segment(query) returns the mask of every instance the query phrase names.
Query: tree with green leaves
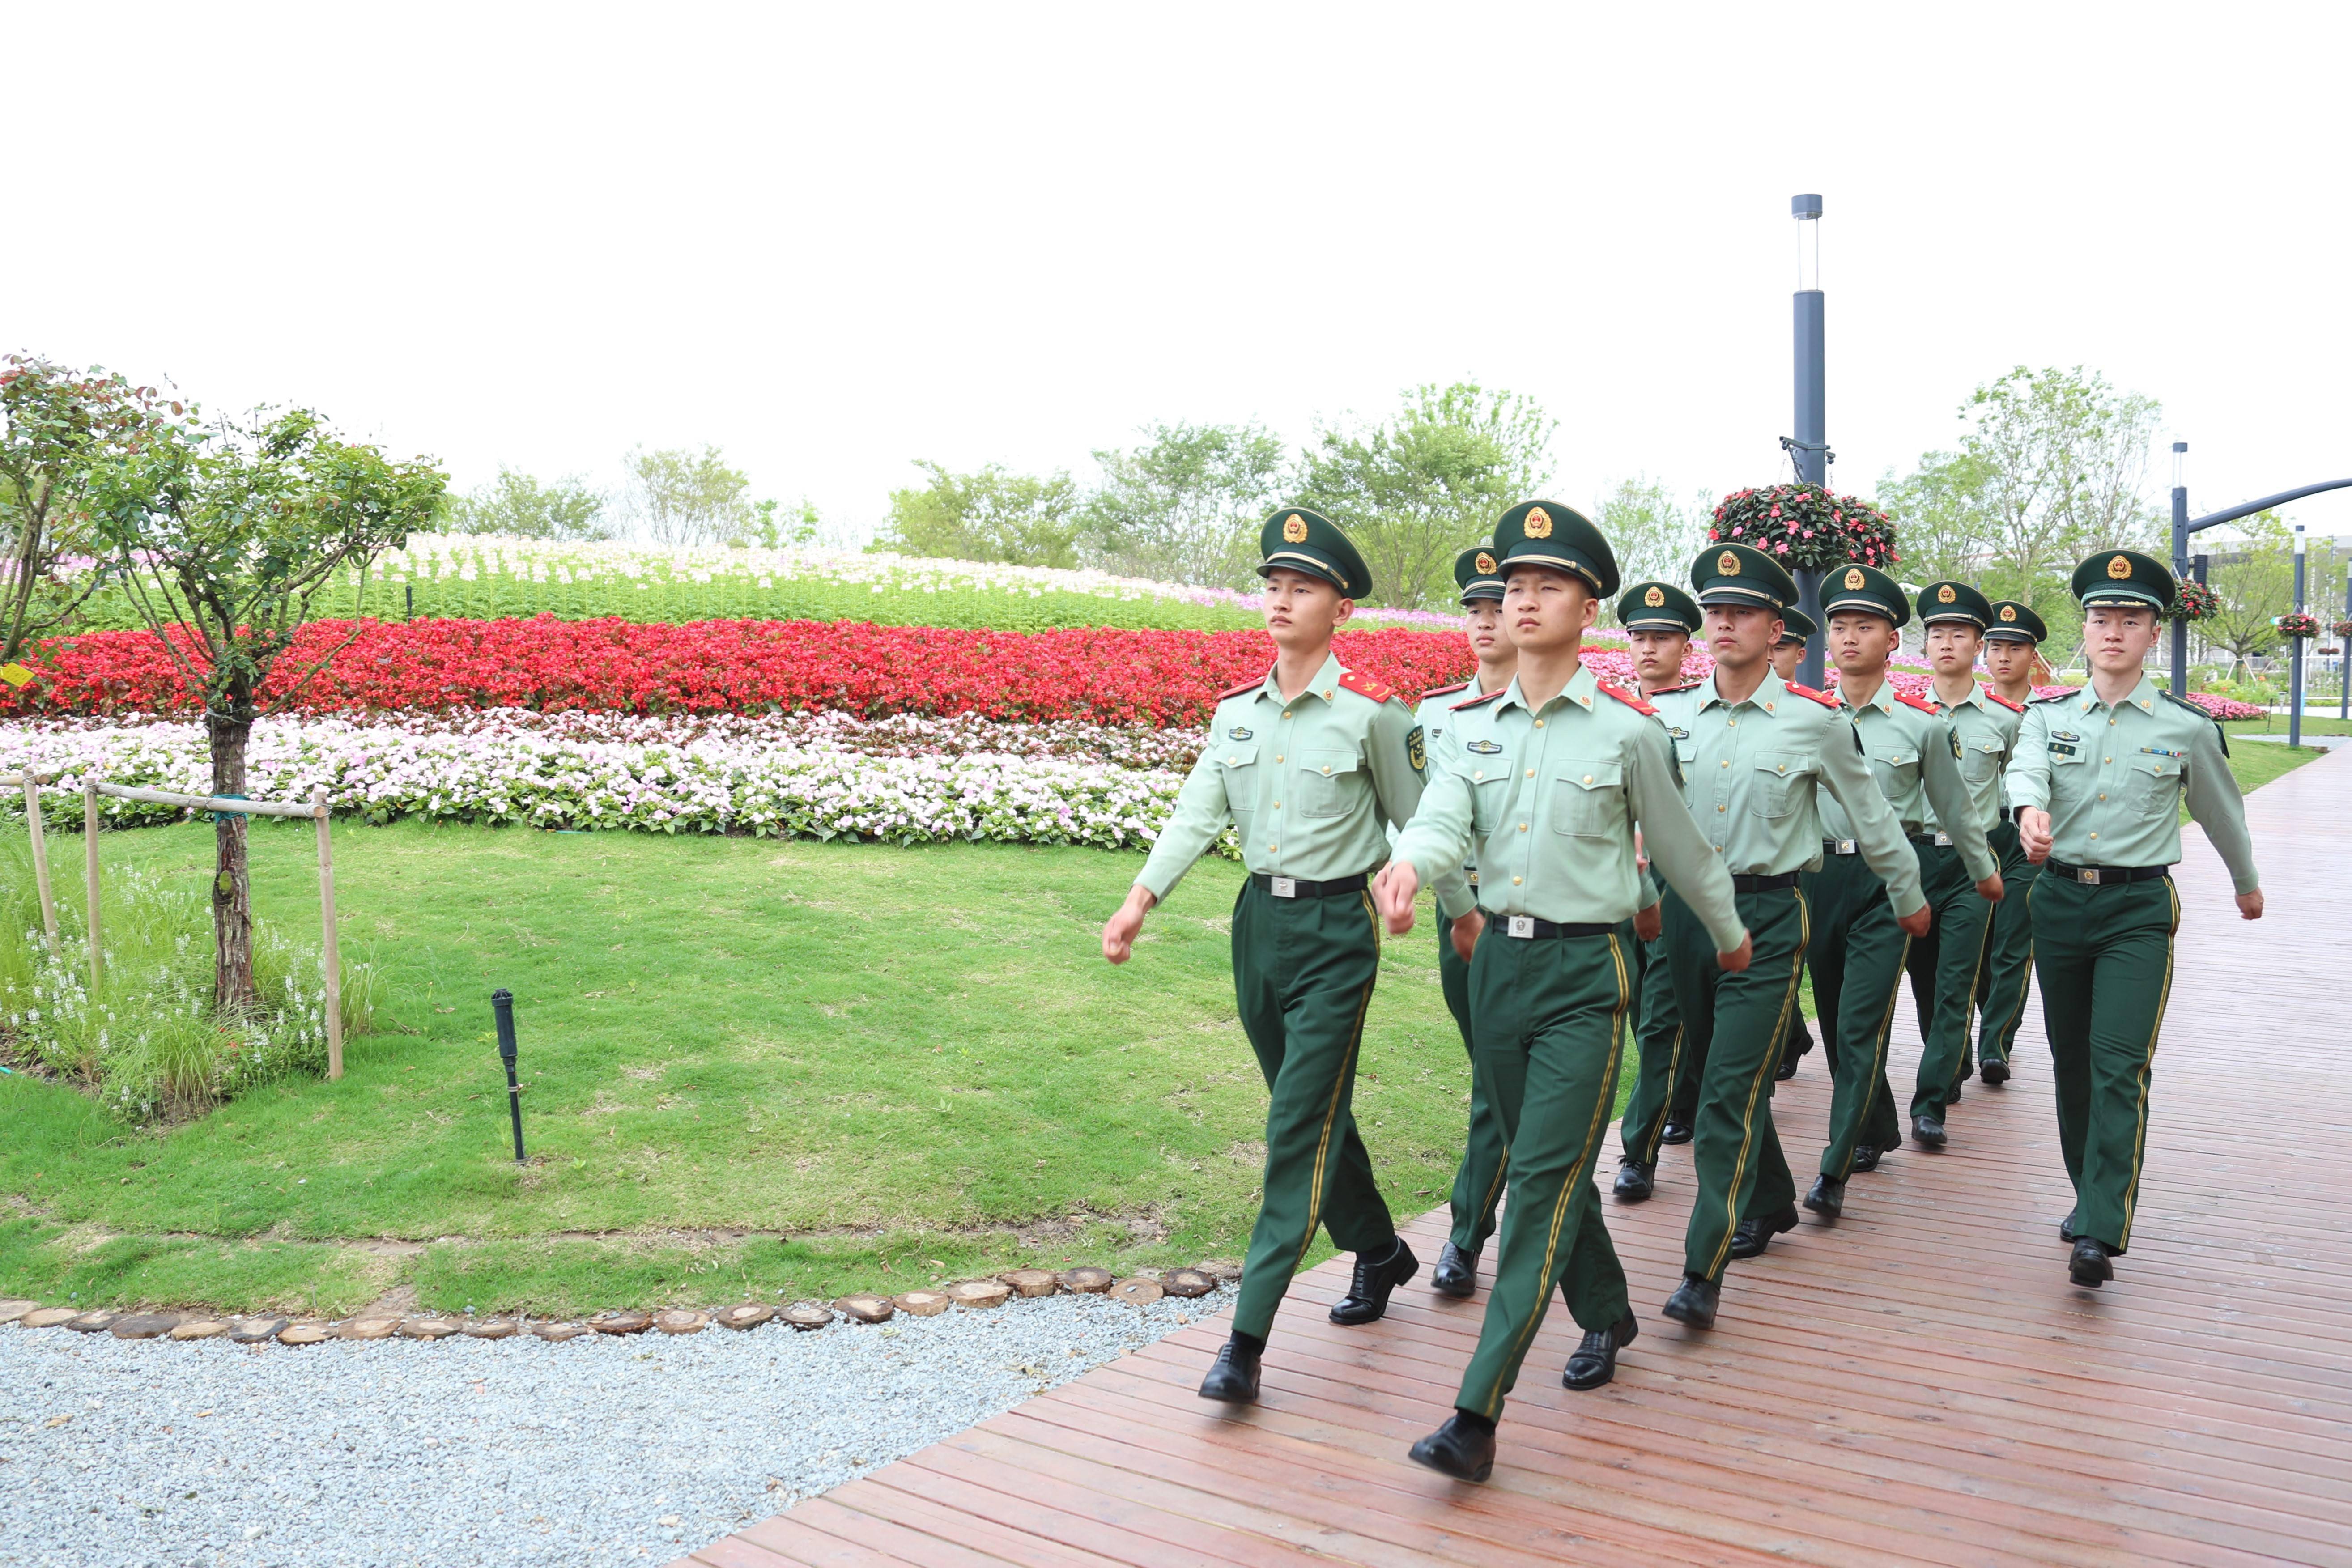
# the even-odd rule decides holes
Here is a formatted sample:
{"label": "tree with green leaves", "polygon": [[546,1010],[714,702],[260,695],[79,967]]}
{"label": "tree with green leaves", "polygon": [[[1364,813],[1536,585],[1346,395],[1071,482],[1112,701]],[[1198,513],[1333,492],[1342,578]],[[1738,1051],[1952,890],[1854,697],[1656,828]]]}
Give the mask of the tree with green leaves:
{"label": "tree with green leaves", "polygon": [[[117,579],[203,704],[211,746],[213,795],[234,797],[247,793],[247,750],[261,692],[302,626],[326,607],[319,599],[346,567],[366,568],[377,555],[428,527],[445,500],[446,479],[428,458],[394,462],[377,447],[343,441],[312,411],[257,411],[244,419],[161,422],[137,448],[119,453],[90,477],[90,511]],[[246,818],[230,815],[218,819],[213,902],[216,939],[215,1003],[226,1011],[256,1005]],[[284,684],[278,701],[291,700],[350,638]]]}
{"label": "tree with green leaves", "polygon": [[654,450],[633,449],[624,460],[627,478],[621,508],[636,532],[654,542],[675,545],[715,545],[746,542],[757,533],[760,506],[750,499],[750,480],[745,474],[728,466],[719,447],[707,445],[698,453],[683,448]]}
{"label": "tree with green leaves", "polygon": [[972,474],[955,474],[935,461],[918,459],[915,465],[929,476],[929,484],[893,490],[888,517],[872,548],[918,556],[1000,562],[1026,565],[1065,567],[1076,565],[1079,498],[1076,485],[1066,472],[1045,479],[1010,473],[993,463]]}
{"label": "tree with green leaves", "polygon": [[452,499],[444,508],[441,521],[446,531],[545,540],[604,540],[613,538],[617,531],[606,514],[607,499],[577,476],[566,476],[548,483],[501,465],[496,479],[465,496]]}
{"label": "tree with green leaves", "polygon": [[[2231,657],[2233,676],[2252,656],[2271,654],[2283,641],[2273,621],[2294,609],[2293,534],[2288,524],[2275,511],[2264,511],[2250,516],[2234,525],[2243,537],[2237,542],[2211,546],[2207,582],[2219,597],[2217,613],[2195,624],[2192,634],[2211,647],[2226,649]],[[2332,622],[2336,617],[2322,611],[2321,621]]]}
{"label": "tree with green leaves", "polygon": [[1642,477],[1623,479],[1601,500],[1595,521],[1609,541],[1624,580],[1629,583],[1647,578],[1685,585],[1692,563],[1706,543],[1710,508],[1704,497],[1690,505],[1677,500],[1664,484]]}
{"label": "tree with green leaves", "polygon": [[1284,488],[1285,451],[1276,437],[1259,425],[1197,426],[1181,424],[1147,426],[1145,444],[1125,450],[1097,450],[1093,455],[1103,474],[1103,485],[1088,498],[1080,511],[1081,537],[1089,563],[1128,575],[1208,586],[1238,588],[1254,586],[1258,530]]}
{"label": "tree with green leaves", "polygon": [[26,354],[11,354],[0,363],[0,661],[14,659],[31,638],[66,626],[85,600],[108,579],[89,512],[89,485],[93,470],[152,440],[160,422],[184,416],[186,406],[100,368],[75,372]]}
{"label": "tree with green leaves", "polygon": [[1402,410],[1385,424],[1367,427],[1340,425],[1323,428],[1303,456],[1297,500],[1332,516],[1349,534],[1371,570],[1376,602],[1404,607],[1453,604],[1452,562],[1460,550],[1486,536],[1496,518],[1512,504],[1538,495],[1551,479],[1550,441],[1558,425],[1529,397],[1461,382],[1442,388],[1431,383],[1407,393]]}

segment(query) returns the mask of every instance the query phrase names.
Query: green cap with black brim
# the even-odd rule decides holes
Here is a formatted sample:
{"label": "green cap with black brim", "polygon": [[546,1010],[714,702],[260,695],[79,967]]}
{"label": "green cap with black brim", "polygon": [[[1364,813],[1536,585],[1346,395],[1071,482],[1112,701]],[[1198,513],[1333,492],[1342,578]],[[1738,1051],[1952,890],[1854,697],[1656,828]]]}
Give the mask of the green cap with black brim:
{"label": "green cap with black brim", "polygon": [[1465,605],[1476,601],[1501,601],[1505,594],[1505,585],[1494,549],[1491,545],[1480,544],[1461,552],[1454,562],[1454,575],[1460,592],[1460,600]]}
{"label": "green cap with black brim", "polygon": [[1261,531],[1262,562],[1256,572],[1264,578],[1278,568],[1298,571],[1331,582],[1349,601],[1366,598],[1373,587],[1369,569],[1360,552],[1335,524],[1310,510],[1296,507],[1280,509],[1268,519]]}
{"label": "green cap with black brim", "polygon": [[1911,619],[1911,604],[1899,584],[1887,574],[1859,563],[1849,563],[1822,572],[1821,611],[1825,621],[1841,613],[1864,612],[1884,616],[1899,628]]}
{"label": "green cap with black brim", "polygon": [[1990,605],[1991,615],[1985,634],[1989,640],[2027,641],[2038,645],[2048,637],[2046,624],[2028,605],[2014,601],[1997,601]]}
{"label": "green cap with black brim", "polygon": [[1539,500],[1518,503],[1505,512],[1495,529],[1496,547],[1505,578],[1515,565],[1538,565],[1570,574],[1584,580],[1597,596],[1607,597],[1617,592],[1620,573],[1606,540],[1596,526],[1576,510],[1556,502]]}
{"label": "green cap with black brim", "polygon": [[2154,609],[2160,615],[2168,613],[2177,596],[2177,584],[2172,574],[2164,564],[2140,552],[2126,550],[2102,552],[2081,563],[2072,574],[2071,586],[2077,600],[2085,608],[2116,605]]}
{"label": "green cap with black brim", "polygon": [[1763,608],[1780,616],[1798,600],[1798,587],[1788,571],[1770,556],[1750,546],[1738,544],[1711,545],[1695,559],[1689,577],[1698,603],[1703,608],[1719,605]]}
{"label": "green cap with black brim", "polygon": [[1684,590],[1666,583],[1653,580],[1635,584],[1618,599],[1614,608],[1619,624],[1626,630],[1661,630],[1696,634],[1704,620],[1698,606]]}

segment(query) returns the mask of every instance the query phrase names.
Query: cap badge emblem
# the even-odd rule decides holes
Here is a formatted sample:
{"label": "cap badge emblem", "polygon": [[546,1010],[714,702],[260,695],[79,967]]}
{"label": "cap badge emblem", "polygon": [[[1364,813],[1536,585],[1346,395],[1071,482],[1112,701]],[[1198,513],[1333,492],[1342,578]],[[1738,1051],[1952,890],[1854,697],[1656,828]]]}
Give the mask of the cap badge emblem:
{"label": "cap badge emblem", "polygon": [[1283,528],[1283,536],[1286,542],[1295,544],[1304,542],[1307,536],[1308,531],[1304,520],[1293,513],[1286,521]]}
{"label": "cap badge emblem", "polygon": [[1738,576],[1741,570],[1739,557],[1733,551],[1727,550],[1720,554],[1717,563],[1718,574],[1724,576]]}
{"label": "cap badge emblem", "polygon": [[1948,584],[1939,587],[1937,594],[1938,602],[1944,604],[1951,604],[1957,601],[1957,589],[1951,584]]}
{"label": "cap badge emblem", "polygon": [[1545,510],[1539,507],[1529,510],[1524,521],[1523,531],[1526,537],[1533,539],[1542,539],[1549,537],[1552,531],[1552,521]]}
{"label": "cap badge emblem", "polygon": [[2126,557],[2118,553],[2111,559],[2106,567],[2106,574],[2112,580],[2122,581],[2129,578],[2132,574],[2132,568]]}
{"label": "cap badge emblem", "polygon": [[1475,558],[1474,564],[1477,572],[1483,575],[1492,575],[1496,570],[1496,563],[1492,555],[1482,551]]}
{"label": "cap badge emblem", "polygon": [[1844,576],[1843,583],[1847,590],[1861,590],[1865,586],[1866,579],[1861,567],[1849,568]]}
{"label": "cap badge emblem", "polygon": [[2014,605],[2004,605],[2000,611],[2000,619],[2006,623],[2014,623],[2017,618],[2017,611]]}
{"label": "cap badge emblem", "polygon": [[1643,602],[1647,607],[1661,607],[1665,603],[1663,587],[1653,585],[1645,592]]}

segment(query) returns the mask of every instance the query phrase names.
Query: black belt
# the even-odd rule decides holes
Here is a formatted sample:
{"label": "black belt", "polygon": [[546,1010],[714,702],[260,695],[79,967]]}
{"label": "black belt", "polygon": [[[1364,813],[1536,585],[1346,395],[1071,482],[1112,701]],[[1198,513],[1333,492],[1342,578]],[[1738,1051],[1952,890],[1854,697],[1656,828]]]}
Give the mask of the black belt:
{"label": "black belt", "polygon": [[2046,859],[2043,875],[2057,875],[2061,879],[2090,885],[2104,885],[2153,880],[2168,877],[2169,866],[2155,866],[2130,868],[2070,866],[2053,858]]}
{"label": "black belt", "polygon": [[1487,923],[1488,929],[1496,934],[1520,939],[1551,939],[1606,936],[1617,928],[1609,922],[1575,922],[1561,924],[1527,916],[1508,916],[1487,910],[1482,906],[1479,911]]}
{"label": "black belt", "polygon": [[1799,883],[1800,872],[1790,871],[1784,873],[1769,875],[1751,874],[1734,874],[1731,879],[1736,891],[1741,893],[1761,892],[1794,887]]}
{"label": "black belt", "polygon": [[1252,872],[1252,880],[1260,889],[1278,898],[1324,898],[1361,892],[1369,887],[1369,875],[1361,874],[1349,878],[1321,881],[1314,881]]}
{"label": "black belt", "polygon": [[1909,841],[1916,846],[1937,847],[1951,847],[1954,841],[1949,834],[1938,832],[1907,835]]}

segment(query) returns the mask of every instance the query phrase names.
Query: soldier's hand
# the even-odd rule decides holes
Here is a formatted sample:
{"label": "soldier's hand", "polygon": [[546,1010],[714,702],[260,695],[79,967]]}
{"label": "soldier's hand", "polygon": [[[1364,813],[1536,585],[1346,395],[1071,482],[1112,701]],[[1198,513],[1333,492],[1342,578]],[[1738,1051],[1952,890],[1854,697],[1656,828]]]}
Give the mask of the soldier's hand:
{"label": "soldier's hand", "polygon": [[1457,957],[1466,964],[1473,961],[1475,945],[1485,928],[1485,920],[1482,912],[1474,911],[1454,921],[1450,928],[1449,938]]}
{"label": "soldier's hand", "polygon": [[1928,934],[1931,925],[1932,915],[1930,906],[1924,904],[1908,915],[1898,917],[1897,921],[1899,927],[1914,939],[1923,939]]}
{"label": "soldier's hand", "polygon": [[2017,815],[2021,844],[2030,863],[2039,865],[2046,860],[2052,849],[2053,840],[2051,820],[2048,813],[2038,808],[2021,807]]}
{"label": "soldier's hand", "polygon": [[1720,968],[1727,973],[1738,973],[1748,968],[1752,960],[1752,934],[1743,931],[1742,939],[1738,948],[1729,952],[1718,952],[1717,962]]}
{"label": "soldier's hand", "polygon": [[2264,900],[2263,892],[2259,889],[2252,891],[2236,895],[2236,903],[2242,919],[2249,921],[2260,920],[2264,912]]}
{"label": "soldier's hand", "polygon": [[1654,900],[1650,906],[1636,912],[1633,918],[1636,936],[1644,942],[1657,940],[1662,931],[1662,906]]}
{"label": "soldier's hand", "polygon": [[2005,896],[2005,888],[2002,877],[1997,872],[1975,883],[1976,891],[1988,902],[2000,903]]}
{"label": "soldier's hand", "polygon": [[1391,936],[1401,936],[1410,932],[1414,923],[1413,902],[1419,889],[1417,870],[1410,861],[1392,861],[1377,875],[1374,883],[1375,903]]}
{"label": "soldier's hand", "polygon": [[1156,897],[1140,885],[1132,888],[1126,902],[1105,924],[1102,934],[1103,956],[1113,964],[1124,963],[1131,955],[1132,945],[1147,912],[1156,902]]}

